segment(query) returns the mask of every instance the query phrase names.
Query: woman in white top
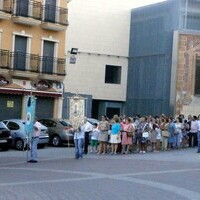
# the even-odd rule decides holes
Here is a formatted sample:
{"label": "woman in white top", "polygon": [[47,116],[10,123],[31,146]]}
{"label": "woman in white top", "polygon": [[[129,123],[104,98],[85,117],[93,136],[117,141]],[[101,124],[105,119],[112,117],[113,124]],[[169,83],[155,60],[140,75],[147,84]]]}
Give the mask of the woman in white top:
{"label": "woman in white top", "polygon": [[75,152],[75,158],[77,159],[81,158],[79,159],[83,158],[83,150],[84,134],[84,127],[82,124],[78,129],[74,130],[74,136]]}
{"label": "woman in white top", "polygon": [[182,134],[182,130],[183,126],[182,123],[181,123],[179,118],[177,118],[175,124],[174,140],[174,148],[180,149],[181,140]]}

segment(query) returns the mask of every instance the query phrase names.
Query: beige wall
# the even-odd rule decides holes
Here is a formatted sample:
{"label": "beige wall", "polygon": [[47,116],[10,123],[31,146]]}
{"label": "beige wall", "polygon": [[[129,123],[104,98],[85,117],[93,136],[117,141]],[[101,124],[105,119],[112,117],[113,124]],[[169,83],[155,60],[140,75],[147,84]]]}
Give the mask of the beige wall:
{"label": "beige wall", "polygon": [[[65,81],[67,82],[66,87],[67,91],[69,92],[83,94],[92,94],[94,99],[108,100],[112,100],[125,101],[126,97],[126,91],[127,69],[127,58],[121,58],[103,55],[97,55],[95,54],[91,55],[80,53],[77,57],[77,63],[68,65],[67,76]],[[105,76],[105,64],[117,65],[118,66],[122,66],[121,84],[104,84]]]}
{"label": "beige wall", "polygon": [[65,47],[64,43],[65,39],[65,32],[58,32],[46,30],[43,29],[39,26],[34,27],[36,26],[31,27],[14,23],[11,21],[7,20],[3,20],[1,23],[1,29],[3,30],[2,34],[2,38],[1,45],[3,49],[12,50],[14,44],[13,43],[13,35],[14,33],[18,34],[27,35],[31,36],[31,53],[36,54],[42,55],[41,48],[42,38],[47,38],[59,41],[58,56],[58,57],[63,58],[65,57]]}
{"label": "beige wall", "polygon": [[[126,89],[127,79],[128,59],[130,19],[130,8],[129,1],[113,0],[115,1],[107,0],[96,1],[90,0],[73,0],[68,4],[69,12],[69,27],[67,33],[67,46],[66,51],[67,53],[74,47],[78,48],[79,52],[77,56],[77,63],[74,65],[69,63],[69,54],[67,54],[67,76],[65,80],[65,86],[66,92],[73,92],[83,94],[93,95],[94,99],[121,101],[126,101]],[[121,66],[122,68],[121,84],[105,84],[105,64]]]}
{"label": "beige wall", "polygon": [[[66,35],[65,31],[52,31],[44,29],[40,26],[31,26],[18,24],[13,22],[11,16],[11,19],[0,20],[0,48],[5,50],[14,51],[14,35],[26,36],[30,38],[29,49],[29,53],[34,54],[38,54],[42,57],[42,43],[43,39],[57,42],[57,52],[55,53],[56,57],[65,59],[65,47],[66,43],[65,41]],[[31,90],[32,88],[30,83],[30,79],[34,77],[36,73],[32,73],[33,77],[24,75],[27,73],[29,74],[31,73],[26,71],[21,73],[21,75],[17,77],[12,77],[12,84],[5,87],[9,88],[20,89],[24,89]],[[55,98],[54,107],[54,117],[62,117],[62,102],[63,100],[61,96],[60,98]],[[64,8],[67,8],[67,0],[58,0],[57,6]],[[3,72],[5,76],[10,76],[10,70],[0,69],[0,76]],[[54,83],[51,91],[61,93],[63,89],[58,89]],[[40,2],[46,2],[43,0],[37,0]],[[24,108],[24,98],[22,107]],[[24,117],[23,114],[23,109],[22,111],[22,118]],[[55,79],[56,80],[60,80],[59,78]],[[52,75],[53,76],[57,77],[56,75]]]}
{"label": "beige wall", "polygon": [[[59,41],[58,52],[58,57],[63,58],[65,57],[65,31],[52,31],[44,29],[39,26],[31,26],[23,25],[15,23],[11,20],[1,20],[0,23],[0,28],[3,30],[2,34],[1,47],[4,49],[11,50],[12,52],[13,44],[13,33],[15,32],[19,34],[23,34],[32,36],[31,39],[31,51],[30,53],[42,55],[41,48],[41,41],[42,37],[51,39]],[[65,0],[59,0],[57,5],[60,7],[67,8],[67,1]],[[39,0],[37,1],[39,2],[43,2],[45,1]]]}

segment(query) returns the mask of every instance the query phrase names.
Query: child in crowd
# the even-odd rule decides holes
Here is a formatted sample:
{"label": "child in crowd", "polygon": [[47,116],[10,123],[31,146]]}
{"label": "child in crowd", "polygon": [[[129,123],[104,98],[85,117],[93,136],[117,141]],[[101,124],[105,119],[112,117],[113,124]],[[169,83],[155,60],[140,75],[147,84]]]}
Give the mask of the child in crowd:
{"label": "child in crowd", "polygon": [[90,150],[91,154],[93,151],[97,152],[98,142],[98,138],[100,131],[98,128],[98,124],[96,122],[93,126],[93,128],[91,136],[91,152]]}

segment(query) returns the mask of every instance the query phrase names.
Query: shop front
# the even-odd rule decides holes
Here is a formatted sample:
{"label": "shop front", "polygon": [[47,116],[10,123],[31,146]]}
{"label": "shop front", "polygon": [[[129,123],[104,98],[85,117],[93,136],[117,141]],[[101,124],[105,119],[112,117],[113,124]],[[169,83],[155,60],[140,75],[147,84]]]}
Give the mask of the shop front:
{"label": "shop front", "polygon": [[[62,98],[62,88],[57,89],[55,82],[44,80],[33,81],[27,80],[23,80],[13,79],[11,82],[7,81],[5,77],[1,78],[4,83],[0,85],[0,120],[9,119],[24,119],[25,101],[25,96],[32,95],[36,97],[36,116],[39,118],[50,118],[57,117],[61,116]],[[0,80],[1,83],[3,82]]]}

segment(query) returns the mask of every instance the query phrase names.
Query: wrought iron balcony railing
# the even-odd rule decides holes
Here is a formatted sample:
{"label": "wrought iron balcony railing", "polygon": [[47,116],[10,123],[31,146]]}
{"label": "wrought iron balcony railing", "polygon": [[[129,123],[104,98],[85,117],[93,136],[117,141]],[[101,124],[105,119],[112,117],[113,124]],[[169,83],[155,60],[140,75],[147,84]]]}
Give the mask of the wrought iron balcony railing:
{"label": "wrought iron balcony railing", "polygon": [[60,75],[64,76],[66,75],[65,70],[65,63],[66,63],[65,59],[61,58],[50,57],[44,56],[40,56],[36,54],[30,54],[19,52],[10,52],[7,50],[0,49],[0,68],[16,70],[23,71],[35,72],[36,73],[54,75]]}
{"label": "wrought iron balcony railing", "polygon": [[68,25],[68,9],[63,8],[55,6],[49,5],[48,4],[43,6],[43,20],[44,22],[57,23],[63,25]]}
{"label": "wrought iron balcony railing", "polygon": [[29,0],[31,1],[14,0],[14,6],[13,15],[16,16],[29,17],[34,19],[41,20],[41,2],[33,1]]}
{"label": "wrought iron balcony railing", "polygon": [[10,69],[9,68],[10,64],[9,59],[10,61],[9,57],[10,59],[9,52],[8,50],[0,49],[0,68]]}
{"label": "wrought iron balcony railing", "polygon": [[3,13],[8,13],[12,14],[13,17],[22,17],[35,19],[40,21],[54,24],[58,24],[64,26],[68,26],[68,9],[51,5],[50,4],[42,5],[42,3],[37,1],[29,0],[0,0],[0,11],[5,12]]}
{"label": "wrought iron balcony railing", "polygon": [[41,65],[41,72],[45,74],[54,74],[55,68],[56,70],[56,74],[61,75],[65,75],[65,59],[52,57],[44,56],[42,57],[40,57]]}
{"label": "wrought iron balcony railing", "polygon": [[14,69],[12,70],[28,71],[35,72],[39,72],[39,56],[36,54],[29,54],[21,52],[11,52],[10,55],[11,64],[10,68]]}
{"label": "wrought iron balcony railing", "polygon": [[11,13],[10,14],[12,13],[13,1],[14,0],[1,0],[0,3],[0,11],[7,13]]}

